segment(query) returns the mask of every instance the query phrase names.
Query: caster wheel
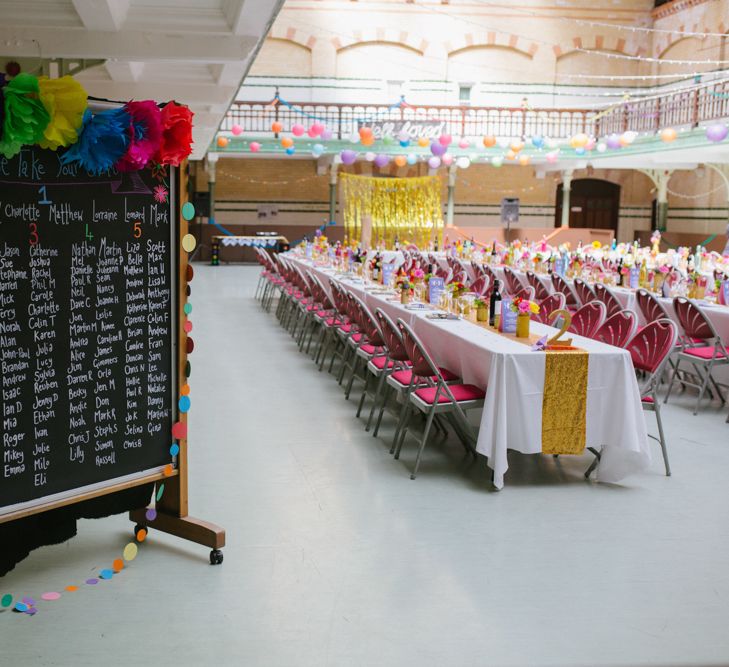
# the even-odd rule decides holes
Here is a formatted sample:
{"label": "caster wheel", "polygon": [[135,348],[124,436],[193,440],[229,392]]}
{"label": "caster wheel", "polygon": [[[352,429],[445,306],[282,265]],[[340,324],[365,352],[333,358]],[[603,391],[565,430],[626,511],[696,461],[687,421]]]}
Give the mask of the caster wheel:
{"label": "caster wheel", "polygon": [[145,530],[143,531],[148,532],[148,528],[145,526],[140,524],[136,524],[134,530],[134,536],[136,537],[140,530]]}
{"label": "caster wheel", "polygon": [[213,549],[210,553],[210,561],[211,565],[219,565],[223,563],[224,557],[223,552],[218,549]]}

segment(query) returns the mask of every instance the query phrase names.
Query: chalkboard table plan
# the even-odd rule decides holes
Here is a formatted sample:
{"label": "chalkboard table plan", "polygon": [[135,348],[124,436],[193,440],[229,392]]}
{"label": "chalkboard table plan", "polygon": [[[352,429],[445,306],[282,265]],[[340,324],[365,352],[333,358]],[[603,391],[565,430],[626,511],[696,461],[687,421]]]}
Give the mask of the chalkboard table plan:
{"label": "chalkboard table plan", "polygon": [[178,419],[176,402],[186,361],[181,321],[186,283],[187,254],[180,250],[180,221],[176,192],[180,175],[172,167],[170,175],[151,169],[123,173],[110,169],[97,176],[61,161],[63,153],[25,146],[13,159],[0,158],[0,523],[163,478],[174,493],[158,506],[158,528],[207,544],[216,550],[225,543],[222,529],[186,517],[186,459],[182,441],[175,470],[169,469],[172,426]]}

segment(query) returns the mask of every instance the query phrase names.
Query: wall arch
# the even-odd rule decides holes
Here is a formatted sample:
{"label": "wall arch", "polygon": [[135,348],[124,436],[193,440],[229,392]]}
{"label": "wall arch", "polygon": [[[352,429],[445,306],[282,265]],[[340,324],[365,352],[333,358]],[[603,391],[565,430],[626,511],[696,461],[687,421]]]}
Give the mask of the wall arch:
{"label": "wall arch", "polygon": [[371,42],[359,42],[340,48],[337,53],[336,64],[336,74],[338,78],[405,80],[428,78],[431,72],[428,68],[428,62],[422,56],[422,52],[410,46],[390,41],[375,41]]}
{"label": "wall arch", "polygon": [[298,76],[312,76],[312,58],[311,49],[291,40],[268,37],[264,42],[250,69],[250,75],[277,76],[290,76],[292,72],[292,63],[296,63],[294,73]]}
{"label": "wall arch", "polygon": [[532,55],[527,52],[509,46],[489,45],[466,47],[449,53],[447,62],[447,77],[448,81],[469,82],[528,82],[533,81],[534,77],[531,67]]}

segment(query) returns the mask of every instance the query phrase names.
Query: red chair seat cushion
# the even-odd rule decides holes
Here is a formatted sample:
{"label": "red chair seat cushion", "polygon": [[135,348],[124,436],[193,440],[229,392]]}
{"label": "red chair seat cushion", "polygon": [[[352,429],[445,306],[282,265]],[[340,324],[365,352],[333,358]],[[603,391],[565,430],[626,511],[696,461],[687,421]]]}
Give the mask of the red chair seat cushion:
{"label": "red chair seat cushion", "polygon": [[702,359],[708,360],[712,359],[716,354],[716,359],[725,359],[726,357],[721,353],[716,353],[714,346],[703,346],[701,347],[691,347],[683,349],[683,354],[685,354]]}
{"label": "red chair seat cushion", "polygon": [[[385,362],[387,358],[384,354],[383,356],[379,356],[372,358],[371,362],[378,370],[383,370],[385,366]],[[390,359],[387,364],[387,368],[391,368],[394,366],[394,362]]]}
{"label": "red chair seat cushion", "polygon": [[[449,389],[453,395],[457,402],[482,400],[485,396],[485,392],[474,385],[466,384],[458,384],[454,385],[449,385]],[[415,391],[416,396],[426,403],[432,405],[437,391],[437,387],[426,387]],[[452,401],[445,392],[441,391],[438,396],[438,404],[449,403]]]}
{"label": "red chair seat cushion", "polygon": [[373,355],[377,353],[381,350],[381,348],[373,345],[368,344],[364,344],[359,348],[366,354]]}
{"label": "red chair seat cushion", "polygon": [[641,401],[644,403],[652,404],[655,402],[654,401],[653,397],[649,396],[645,396],[641,398]]}
{"label": "red chair seat cushion", "polygon": [[[405,386],[409,386],[412,378],[412,371],[408,369],[394,372],[391,377],[400,384]],[[458,379],[456,375],[444,368],[440,368],[441,375],[448,381]],[[438,379],[435,377],[430,378],[435,382]],[[417,384],[421,384],[424,380],[420,379]]]}

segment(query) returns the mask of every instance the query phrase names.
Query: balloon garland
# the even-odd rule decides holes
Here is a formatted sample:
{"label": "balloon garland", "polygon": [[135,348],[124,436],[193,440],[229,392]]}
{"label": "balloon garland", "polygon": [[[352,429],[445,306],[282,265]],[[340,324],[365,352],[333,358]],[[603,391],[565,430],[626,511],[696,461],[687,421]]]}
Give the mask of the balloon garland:
{"label": "balloon garland", "polygon": [[136,171],[152,165],[167,165],[178,166],[191,153],[193,112],[187,107],[173,101],[160,106],[153,101],[131,101],[119,108],[92,113],[88,106],[88,95],[81,85],[69,75],[56,79],[19,72],[0,89],[0,154],[9,159],[16,155],[23,147],[36,145],[51,150],[69,148],[61,157],[63,164],[77,164],[91,173],[97,174],[112,168],[122,171]]}

